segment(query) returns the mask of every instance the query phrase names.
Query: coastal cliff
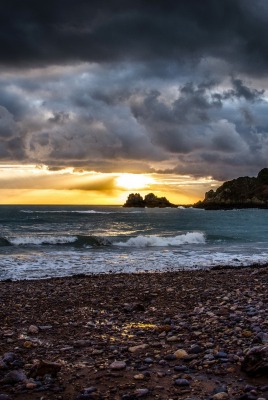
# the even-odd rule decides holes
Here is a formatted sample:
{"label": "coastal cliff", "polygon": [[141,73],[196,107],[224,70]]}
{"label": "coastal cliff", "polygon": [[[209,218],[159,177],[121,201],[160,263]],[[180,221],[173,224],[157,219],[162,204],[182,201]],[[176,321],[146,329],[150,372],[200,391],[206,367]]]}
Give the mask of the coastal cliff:
{"label": "coastal cliff", "polygon": [[205,199],[193,205],[195,208],[214,209],[252,208],[268,208],[268,168],[264,168],[259,173],[257,177],[240,177],[226,182],[215,191],[213,190],[208,191],[205,195]]}
{"label": "coastal cliff", "polygon": [[143,200],[143,197],[138,193],[131,193],[128,197],[127,201],[126,202],[123,206],[124,207],[133,207],[146,208],[144,207],[151,208],[163,208],[170,207],[174,208],[178,206],[176,205],[171,203],[164,197],[158,197],[152,193],[147,194]]}

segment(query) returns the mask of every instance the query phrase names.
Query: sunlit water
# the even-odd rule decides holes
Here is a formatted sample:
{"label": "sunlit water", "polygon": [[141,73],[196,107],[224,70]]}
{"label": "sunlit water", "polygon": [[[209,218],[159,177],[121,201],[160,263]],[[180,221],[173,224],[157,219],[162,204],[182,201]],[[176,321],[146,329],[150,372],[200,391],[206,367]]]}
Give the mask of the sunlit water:
{"label": "sunlit water", "polygon": [[158,271],[204,268],[220,265],[230,265],[234,266],[251,265],[255,263],[266,263],[268,259],[268,210],[253,209],[225,211],[209,211],[179,208],[173,209],[129,209],[120,207],[66,206],[0,206],[0,279],[31,279],[92,273]]}

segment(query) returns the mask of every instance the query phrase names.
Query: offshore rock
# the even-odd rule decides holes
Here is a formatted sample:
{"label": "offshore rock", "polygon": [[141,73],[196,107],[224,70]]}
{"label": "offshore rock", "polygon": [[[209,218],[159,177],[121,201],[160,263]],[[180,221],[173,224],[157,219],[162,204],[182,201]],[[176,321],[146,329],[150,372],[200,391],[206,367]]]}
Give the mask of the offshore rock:
{"label": "offshore rock", "polygon": [[208,209],[223,209],[246,208],[268,208],[268,168],[264,168],[259,173],[257,177],[240,177],[226,182],[215,191],[213,190],[208,191],[205,195],[205,199],[193,205],[194,207]]}
{"label": "offshore rock", "polygon": [[146,208],[144,207],[151,208],[164,208],[168,207],[177,208],[177,205],[171,203],[164,197],[158,197],[152,193],[147,194],[143,200],[142,196],[138,193],[131,193],[128,197],[127,201],[126,202],[123,206],[124,207],[131,207]]}

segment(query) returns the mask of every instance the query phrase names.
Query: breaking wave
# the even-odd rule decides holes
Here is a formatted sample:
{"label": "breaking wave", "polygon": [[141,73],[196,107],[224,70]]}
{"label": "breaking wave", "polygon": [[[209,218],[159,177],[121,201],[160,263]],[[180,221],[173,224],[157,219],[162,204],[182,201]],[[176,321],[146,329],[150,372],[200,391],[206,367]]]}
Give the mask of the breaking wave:
{"label": "breaking wave", "polygon": [[11,244],[8,239],[4,238],[5,237],[0,237],[0,247],[5,246],[10,246]]}
{"label": "breaking wave", "polygon": [[89,246],[91,247],[104,246],[108,246],[112,244],[107,238],[99,236],[85,236],[81,235],[73,236],[68,236],[38,235],[32,236],[22,236],[7,238],[0,237],[0,246],[35,246],[58,245],[64,245],[66,246],[71,245],[77,247],[85,247]]}
{"label": "breaking wave", "polygon": [[[117,211],[106,211],[86,210],[53,210],[49,211],[35,210],[20,210],[20,212],[30,214],[116,214],[119,212]],[[121,211],[120,214],[138,214],[142,213],[142,211]]]}
{"label": "breaking wave", "polygon": [[157,247],[176,246],[180,246],[186,244],[205,244],[205,235],[201,232],[187,232],[189,233],[179,235],[174,237],[149,236],[140,235],[136,237],[128,239],[126,242],[119,242],[113,243],[118,246],[133,247]]}
{"label": "breaking wave", "polygon": [[113,212],[109,212],[90,210],[54,210],[50,211],[32,210],[21,210],[19,211],[23,213],[34,214],[36,213],[41,214],[66,214],[66,213],[70,214],[74,213],[81,214],[110,214]]}

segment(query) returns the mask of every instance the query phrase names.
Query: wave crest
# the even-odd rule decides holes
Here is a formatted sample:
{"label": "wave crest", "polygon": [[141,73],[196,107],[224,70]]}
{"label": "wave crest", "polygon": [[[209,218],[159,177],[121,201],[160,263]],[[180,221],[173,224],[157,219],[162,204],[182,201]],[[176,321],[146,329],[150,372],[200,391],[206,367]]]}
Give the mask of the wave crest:
{"label": "wave crest", "polygon": [[125,242],[119,242],[113,243],[118,246],[133,247],[157,247],[176,246],[180,246],[186,244],[205,244],[205,237],[204,233],[200,232],[187,232],[186,234],[182,234],[174,237],[147,236],[141,235],[129,239]]}
{"label": "wave crest", "polygon": [[5,246],[10,246],[11,244],[9,240],[4,237],[0,237],[0,247]]}
{"label": "wave crest", "polygon": [[[17,237],[9,238],[9,240],[3,239],[3,245],[8,245],[8,244],[16,246],[30,246],[35,245],[39,246],[52,245],[64,245],[66,246],[71,245],[77,247],[86,247],[107,246],[112,244],[107,238],[90,235],[91,236],[76,235],[78,236],[56,236],[50,235],[31,236],[21,236]],[[0,244],[1,246],[1,239]]]}

